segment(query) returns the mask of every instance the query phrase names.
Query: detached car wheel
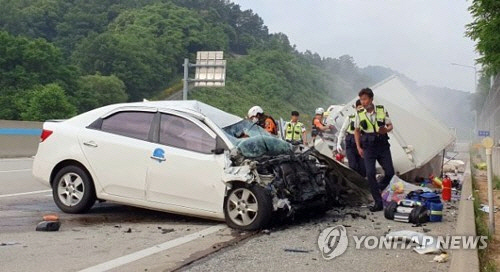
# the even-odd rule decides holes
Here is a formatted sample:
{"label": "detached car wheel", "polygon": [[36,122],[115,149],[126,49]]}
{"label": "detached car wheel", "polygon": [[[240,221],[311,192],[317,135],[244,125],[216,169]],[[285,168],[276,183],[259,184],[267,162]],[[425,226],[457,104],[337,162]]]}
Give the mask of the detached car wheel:
{"label": "detached car wheel", "polygon": [[87,211],[92,207],[96,200],[95,192],[93,184],[88,174],[82,169],[76,166],[66,166],[57,173],[52,184],[53,193],[53,197],[56,204],[61,210],[67,213],[83,213]]}
{"label": "detached car wheel", "polygon": [[224,210],[226,223],[233,228],[247,230],[252,230],[261,229],[267,227],[271,220],[273,210],[271,196],[265,189],[257,185],[251,185],[247,186],[234,186],[229,192],[224,202]]}

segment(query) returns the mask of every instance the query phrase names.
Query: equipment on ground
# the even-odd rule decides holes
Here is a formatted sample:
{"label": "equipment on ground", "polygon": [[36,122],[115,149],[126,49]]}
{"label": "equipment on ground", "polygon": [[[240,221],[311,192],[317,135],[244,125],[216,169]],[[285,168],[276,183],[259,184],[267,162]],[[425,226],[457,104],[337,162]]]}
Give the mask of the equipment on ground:
{"label": "equipment on ground", "polygon": [[416,224],[420,224],[428,222],[428,211],[426,207],[419,202],[413,200],[405,199],[397,202],[395,201],[391,201],[384,211],[385,218],[396,221]]}

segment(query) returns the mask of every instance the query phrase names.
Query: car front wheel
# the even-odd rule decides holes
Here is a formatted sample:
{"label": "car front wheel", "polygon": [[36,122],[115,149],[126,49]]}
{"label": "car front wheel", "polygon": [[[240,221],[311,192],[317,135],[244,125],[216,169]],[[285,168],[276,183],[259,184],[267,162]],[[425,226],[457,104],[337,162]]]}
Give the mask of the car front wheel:
{"label": "car front wheel", "polygon": [[267,227],[270,223],[273,210],[271,196],[265,189],[260,186],[256,185],[239,186],[237,185],[230,190],[224,202],[224,210],[226,223],[233,228],[247,230],[252,230],[261,229]]}
{"label": "car front wheel", "polygon": [[78,166],[66,166],[57,173],[53,182],[53,197],[56,204],[61,210],[67,213],[83,213],[87,211],[92,207],[96,200],[95,192],[93,184],[88,174]]}

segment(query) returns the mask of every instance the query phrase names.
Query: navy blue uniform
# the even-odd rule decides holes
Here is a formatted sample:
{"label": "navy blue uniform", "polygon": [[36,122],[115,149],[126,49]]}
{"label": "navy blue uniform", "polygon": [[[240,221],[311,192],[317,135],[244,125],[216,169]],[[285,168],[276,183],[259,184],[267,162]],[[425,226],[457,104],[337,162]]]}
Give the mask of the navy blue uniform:
{"label": "navy blue uniform", "polygon": [[348,160],[349,167],[354,170],[362,176],[364,177],[366,176],[366,172],[364,160],[359,154],[357,150],[355,139],[353,134],[348,133],[346,136],[345,141],[346,149],[346,156]]}
{"label": "navy blue uniform", "polygon": [[[388,141],[389,137],[386,135],[382,135],[374,133],[362,133],[361,138],[361,142],[364,154],[364,161],[366,169],[366,175],[370,186],[370,190],[376,205],[383,205],[381,194],[381,191],[387,186],[394,175],[394,170],[392,158],[390,150],[390,145]],[[379,184],[376,179],[376,169],[375,167],[377,160],[384,171],[384,178]]]}

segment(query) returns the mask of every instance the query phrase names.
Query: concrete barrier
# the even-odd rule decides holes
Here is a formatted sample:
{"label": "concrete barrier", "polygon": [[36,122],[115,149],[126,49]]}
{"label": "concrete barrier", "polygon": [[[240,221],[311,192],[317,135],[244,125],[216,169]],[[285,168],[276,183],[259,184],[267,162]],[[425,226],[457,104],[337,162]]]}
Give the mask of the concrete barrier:
{"label": "concrete barrier", "polygon": [[[468,162],[466,168],[462,185],[462,189],[456,226],[456,233],[453,235],[469,235],[476,236],[475,213],[473,200],[468,198],[472,193],[472,183],[470,162]],[[477,249],[459,249],[452,251],[451,262],[449,271],[452,272],[462,271],[467,272],[479,272],[479,258]]]}
{"label": "concrete barrier", "polygon": [[35,156],[38,146],[43,122],[36,122],[18,121],[0,120],[0,158],[25,157]]}

